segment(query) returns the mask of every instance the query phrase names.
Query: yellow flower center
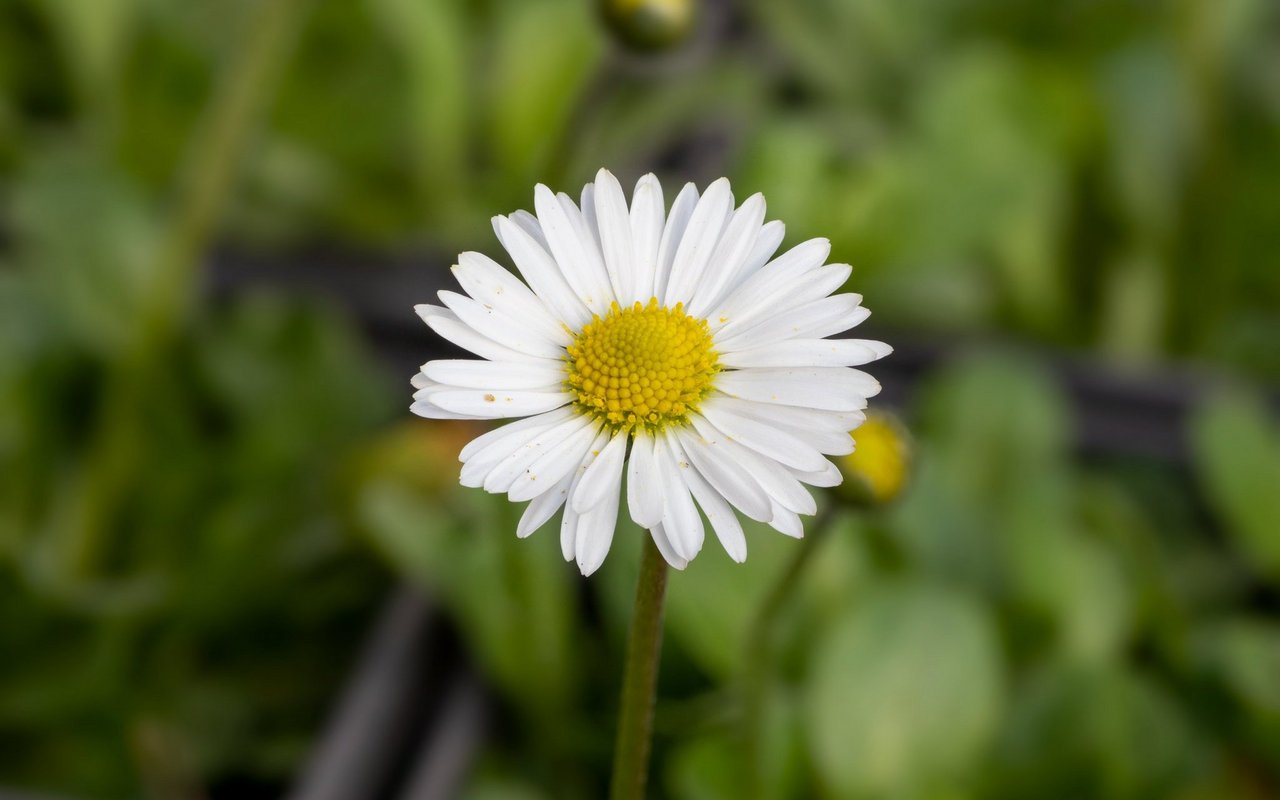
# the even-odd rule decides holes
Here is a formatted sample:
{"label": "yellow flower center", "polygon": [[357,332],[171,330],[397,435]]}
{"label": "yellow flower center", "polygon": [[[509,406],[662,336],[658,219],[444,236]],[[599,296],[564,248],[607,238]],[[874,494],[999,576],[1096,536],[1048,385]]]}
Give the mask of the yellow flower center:
{"label": "yellow flower center", "polygon": [[603,320],[598,314],[580,331],[567,349],[568,385],[579,411],[596,416],[616,430],[641,426],[656,429],[683,423],[710,390],[719,365],[706,322],[686,314],[681,303],[672,308],[662,307],[654,297],[645,306],[638,302],[625,310],[615,302]]}

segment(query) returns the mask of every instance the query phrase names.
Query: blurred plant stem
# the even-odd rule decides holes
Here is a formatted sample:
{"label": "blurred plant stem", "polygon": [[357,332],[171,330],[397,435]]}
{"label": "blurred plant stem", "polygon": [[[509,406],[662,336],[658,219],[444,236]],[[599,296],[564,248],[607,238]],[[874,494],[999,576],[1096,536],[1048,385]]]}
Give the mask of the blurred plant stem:
{"label": "blurred plant stem", "polygon": [[126,343],[106,381],[93,435],[83,465],[68,528],[71,539],[62,557],[63,577],[74,579],[91,575],[101,556],[103,530],[112,521],[123,492],[128,489],[137,469],[138,439],[147,435],[144,405],[149,381],[165,356],[189,310],[200,257],[206,251],[228,197],[253,130],[293,44],[307,0],[278,0],[262,5],[247,24],[247,40],[227,68],[217,92],[190,145],[171,223],[156,248],[152,283],[132,338]]}
{"label": "blurred plant stem", "polygon": [[643,552],[627,646],[610,793],[611,800],[644,800],[652,733],[655,689],[661,649],[663,608],[668,568],[651,537],[644,537]]}
{"label": "blurred plant stem", "polygon": [[747,631],[742,676],[744,756],[749,790],[746,797],[759,800],[767,796],[764,747],[765,706],[774,659],[774,648],[778,621],[788,601],[800,584],[818,546],[825,538],[834,516],[832,505],[823,507],[811,527],[811,533],[800,541],[797,549],[759,608]]}

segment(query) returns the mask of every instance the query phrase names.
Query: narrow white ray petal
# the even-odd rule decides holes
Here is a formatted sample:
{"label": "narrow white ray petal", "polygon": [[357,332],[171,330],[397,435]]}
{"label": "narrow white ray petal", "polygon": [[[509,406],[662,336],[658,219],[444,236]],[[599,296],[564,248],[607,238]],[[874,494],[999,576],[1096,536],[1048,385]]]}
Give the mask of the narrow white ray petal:
{"label": "narrow white ray petal", "polygon": [[538,334],[531,328],[495,309],[487,307],[467,296],[446,290],[438,291],[439,298],[464,323],[480,334],[506,347],[529,356],[544,358],[558,358],[563,356],[565,349]]}
{"label": "narrow white ray petal", "polygon": [[733,209],[733,196],[727,179],[721,178],[712,183],[699,200],[676,252],[665,294],[664,305],[672,308],[678,303],[688,303],[705,272]]}
{"label": "narrow white ray petal", "polygon": [[549,428],[541,430],[515,448],[489,471],[483,482],[484,491],[496,494],[507,492],[513,482],[533,463],[543,455],[562,442],[573,437],[583,435],[584,430],[590,432],[592,419],[578,415],[574,415],[568,419]]}
{"label": "narrow white ray petal", "polygon": [[441,392],[432,396],[432,402],[445,410],[465,414],[471,414],[488,419],[497,419],[527,416],[552,410],[571,401],[573,396],[565,392],[535,391],[495,391],[460,389]]}
{"label": "narrow white ray petal", "polygon": [[524,431],[536,428],[546,428],[563,421],[573,415],[572,408],[565,406],[552,411],[518,420],[501,426],[478,436],[463,447],[459,454],[459,461],[466,462],[475,454],[489,446],[520,434]]}
{"label": "narrow white ray petal", "polygon": [[[597,249],[593,237],[586,229],[586,223],[568,198],[563,202],[545,186],[539,184],[535,190],[535,203],[539,222],[546,236],[551,254],[576,298],[593,313],[606,314],[612,297],[611,290],[604,290],[608,285],[607,276],[603,274],[603,264],[597,264],[592,252]],[[567,210],[568,206],[574,208],[573,216]]]}
{"label": "narrow white ray petal", "polygon": [[695,414],[690,420],[704,439],[717,440],[727,456],[742,467],[762,489],[768,497],[799,513],[812,514],[817,509],[813,498],[795,478],[778,462],[760,455],[749,448],[733,440],[717,429],[704,417]]}
{"label": "narrow white ray petal", "polygon": [[717,398],[717,402],[742,414],[754,417],[767,424],[782,426],[795,431],[810,431],[823,434],[832,433],[844,435],[855,429],[865,421],[865,413],[860,411],[848,412],[837,412],[736,399],[721,395]]}
{"label": "narrow white ray petal", "polygon": [[[830,413],[773,404],[739,400],[720,395],[709,401],[715,411],[733,413],[771,430],[794,437],[806,447],[824,455],[846,455],[853,452],[854,442],[847,429],[837,429],[808,422],[803,416],[789,413],[794,410],[811,414]],[[777,459],[789,467],[803,471],[814,471],[821,468],[817,458],[812,463],[804,465],[789,463],[784,459]],[[714,412],[710,419],[722,430],[734,435],[734,431],[716,422]],[[746,444],[742,438],[734,436]]]}
{"label": "narrow white ray petal", "polygon": [[589,576],[599,568],[609,551],[614,535],[617,523],[621,485],[619,472],[610,489],[602,499],[580,517],[576,533],[575,559],[582,575]]}
{"label": "narrow white ray petal", "polygon": [[819,487],[833,487],[843,483],[843,476],[838,467],[829,460],[823,470],[812,472],[804,472],[793,470],[789,470],[797,479],[803,483]]}
{"label": "narrow white ray petal", "polygon": [[528,358],[526,354],[500,344],[480,334],[457,318],[457,315],[447,309],[420,303],[413,308],[435,333],[455,345],[486,359],[504,361],[516,361]]}
{"label": "narrow white ray petal", "polygon": [[744,280],[733,292],[708,315],[713,330],[731,322],[768,312],[770,299],[778,293],[795,284],[801,276],[822,266],[830,252],[830,242],[824,238],[806,240],[777,257]]}
{"label": "narrow white ray petal", "polygon": [[691,561],[700,550],[704,539],[703,523],[681,474],[682,470],[691,468],[686,461],[682,467],[668,446],[668,437],[664,434],[655,436],[655,459],[658,473],[661,479],[664,499],[664,512],[662,524],[678,555]]}
{"label": "narrow white ray petal", "polygon": [[474,299],[484,305],[489,306],[535,329],[539,335],[561,346],[567,345],[572,338],[563,325],[555,319],[544,301],[539,298],[515,276],[488,257],[474,252],[465,252],[459,255],[459,263],[451,269],[464,290]]}
{"label": "narrow white ray petal", "polygon": [[819,452],[785,429],[772,427],[752,417],[740,414],[711,398],[702,404],[700,413],[718,429],[740,443],[767,457],[787,466],[806,471],[821,470],[824,460]]}
{"label": "narrow white ray petal", "polygon": [[[615,295],[622,305],[631,305],[636,299],[633,287],[635,281],[634,250],[630,214],[622,187],[609,170],[601,169],[596,176],[594,196],[594,211],[599,228],[601,249],[608,276]],[[584,197],[584,214],[586,209],[586,198]]]}
{"label": "narrow white ray petal", "polygon": [[440,360],[429,362],[424,368],[424,373],[427,377],[444,385],[462,388],[511,390],[540,389],[558,391],[567,378],[563,362],[538,359],[531,359],[525,362],[502,362],[471,360]]}
{"label": "narrow white ray petal", "polygon": [[520,420],[484,434],[466,445],[458,458],[464,463],[460,477],[460,484],[473,488],[480,488],[493,469],[540,435],[565,423],[575,416],[566,407],[554,411]]}
{"label": "narrow white ray petal", "polygon": [[684,236],[693,213],[699,201],[699,193],[694,183],[687,183],[678,194],[668,214],[659,247],[655,268],[653,296],[661,299],[665,297],[676,254]]}
{"label": "narrow white ray petal", "polygon": [[410,383],[413,388],[418,389],[426,388],[427,385],[431,383],[421,371],[412,376]]}
{"label": "narrow white ray petal", "polygon": [[868,374],[852,368],[808,367],[804,368],[752,368],[727,371],[716,377],[716,388],[727,395],[741,399],[835,411],[856,411],[866,407],[866,399],[879,393],[881,384]]}
{"label": "narrow white ray petal", "polygon": [[676,551],[661,523],[650,527],[649,532],[657,548],[664,559],[673,569],[682,570],[686,568],[689,560],[680,556]]}
{"label": "narrow white ray petal", "polygon": [[720,364],[730,367],[836,367],[864,365],[883,357],[892,351],[891,347],[877,341],[862,339],[791,339],[764,345],[747,350],[720,353]]}
{"label": "narrow white ray petal", "polygon": [[521,274],[538,297],[547,303],[553,315],[561,322],[576,330],[589,321],[591,314],[577,296],[543,242],[536,239],[527,231],[508,218],[494,217],[495,228],[503,233],[500,238]]}
{"label": "narrow white ray petal", "polygon": [[593,459],[592,446],[599,429],[599,423],[595,422],[560,442],[552,445],[515,478],[506,490],[511,501],[520,502],[531,499],[559,482],[562,478]]}
{"label": "narrow white ray petal", "polygon": [[[583,525],[592,524],[594,519],[573,510],[573,498],[588,467],[588,462],[586,457],[572,473],[572,479],[561,522],[560,534],[562,554],[566,561],[574,560],[578,550],[579,533]],[[609,432],[601,429],[591,443],[590,450],[597,451],[604,447]]]}
{"label": "narrow white ray petal", "polygon": [[630,221],[634,254],[633,262],[635,271],[632,295],[624,299],[628,305],[635,301],[646,303],[655,293],[654,286],[660,247],[665,221],[665,210],[662,188],[656,177],[650,173],[640,178],[634,190],[630,213]]}
{"label": "narrow white ray petal", "polygon": [[863,297],[856,293],[847,293],[822,298],[798,307],[790,308],[783,314],[766,318],[758,316],[731,332],[717,331],[714,338],[717,349],[721,351],[749,349],[778,341],[793,339],[818,339],[833,335],[856,325],[869,316],[869,312],[860,306]]}
{"label": "narrow white ray petal", "polygon": [[695,316],[702,316],[718,303],[736,281],[761,229],[765,212],[765,202],[763,196],[757,193],[746,200],[732,215],[701,278],[693,291],[688,305],[689,313]]}
{"label": "narrow white ray petal", "polygon": [[774,517],[769,523],[771,527],[787,536],[800,540],[804,535],[803,524],[798,515],[793,511],[784,507],[779,503],[775,502],[773,507]]}
{"label": "narrow white ray petal", "polygon": [[780,220],[774,220],[764,224],[757,233],[750,252],[744,260],[742,267],[735,279],[728,288],[730,295],[748,279],[761,269],[773,257],[785,236],[785,226]]}
{"label": "narrow white ray petal", "polygon": [[795,311],[830,295],[844,285],[853,270],[848,264],[831,264],[812,270],[805,274],[803,280],[794,281],[790,285],[781,287],[764,303],[768,307],[763,309],[750,309],[736,320],[725,325],[716,332],[717,340],[725,340],[756,325],[779,327],[787,323]]}
{"label": "narrow white ray petal", "polygon": [[412,403],[409,410],[417,416],[429,419],[448,420],[480,420],[489,419],[489,417],[458,413],[445,410],[428,401],[420,400]]}
{"label": "narrow white ray petal", "polygon": [[567,195],[557,195],[542,184],[535,189],[535,203],[539,221],[546,236],[551,253],[577,298],[592,312],[605,315],[613,298],[596,241],[579,209]]}
{"label": "narrow white ray petal", "polygon": [[580,513],[584,513],[602,501],[605,494],[610,492],[617,494],[621,486],[621,476],[626,453],[628,435],[624,432],[613,435],[604,448],[596,457],[587,460],[589,464],[574,498],[574,509]]}
{"label": "narrow white ray petal", "polygon": [[707,439],[695,430],[682,429],[679,433],[684,452],[707,481],[736,508],[752,519],[766,523],[771,517],[768,497],[760,486],[744,468],[731,459],[718,439]]}
{"label": "narrow white ray petal", "polygon": [[[680,473],[691,493],[712,526],[714,532],[731,559],[739,563],[744,561],[747,553],[745,539],[741,525],[730,506],[722,496],[712,488],[696,467],[691,466]],[[681,437],[672,435],[669,431],[667,439],[668,445],[680,464],[693,462],[682,449]]]}
{"label": "narrow white ray petal", "polygon": [[654,457],[654,438],[645,432],[637,430],[633,440],[627,474],[628,506],[631,518],[642,528],[651,528],[660,522],[663,514],[663,502],[662,487]]}
{"label": "narrow white ray petal", "polygon": [[[521,209],[511,213],[508,220],[523,230],[539,244],[544,251],[549,251],[544,234],[535,216],[526,210]],[[493,218],[495,233],[505,249],[510,249],[504,239],[504,234],[497,221],[506,217],[499,216]]]}
{"label": "narrow white ray petal", "polygon": [[517,538],[526,538],[545,524],[565,503],[574,476],[570,474],[564,477],[550,489],[534,497],[527,507],[522,515],[517,528]]}
{"label": "narrow white ray petal", "polygon": [[[596,188],[594,183],[585,184],[580,196],[580,203],[577,207],[585,224],[585,230],[589,233],[598,249],[601,245],[600,233],[595,203],[595,192]],[[572,200],[567,195],[562,193],[558,197],[564,199],[568,198],[571,204]]]}

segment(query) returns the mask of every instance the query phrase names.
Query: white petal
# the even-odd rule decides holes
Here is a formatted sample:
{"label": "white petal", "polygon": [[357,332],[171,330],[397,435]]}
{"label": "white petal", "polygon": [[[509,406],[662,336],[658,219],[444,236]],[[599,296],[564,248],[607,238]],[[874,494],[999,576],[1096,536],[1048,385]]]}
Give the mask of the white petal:
{"label": "white petal", "polygon": [[546,523],[560,508],[565,502],[574,476],[570,474],[563,478],[549,490],[535,497],[526,508],[519,522],[516,535],[520,538],[526,538]]}
{"label": "white petal", "polygon": [[507,492],[511,486],[529,466],[551,450],[567,440],[585,436],[589,439],[593,423],[592,419],[575,414],[569,419],[550,428],[541,431],[515,449],[492,469],[485,478],[483,484],[485,491],[496,494]]}
{"label": "white petal", "polygon": [[750,252],[744,261],[742,268],[735,283],[730,286],[730,294],[734,291],[759,270],[772,258],[785,237],[785,226],[780,220],[773,220],[763,225],[757,234]]}
{"label": "white petal", "polygon": [[688,304],[689,313],[695,316],[702,316],[724,297],[730,287],[736,284],[744,264],[762,227],[765,211],[765,202],[763,196],[757,193],[746,200],[732,215],[719,241],[700,282],[695,288]]}
{"label": "white petal", "polygon": [[754,451],[726,436],[700,415],[695,415],[690,418],[694,426],[705,439],[718,440],[728,457],[742,467],[762,489],[771,500],[780,503],[785,507],[800,513],[811,514],[817,510],[813,498],[787,469],[777,462],[759,455]]}
{"label": "white petal", "polygon": [[622,469],[626,453],[628,437],[626,433],[618,433],[613,436],[601,452],[593,458],[588,458],[588,466],[574,498],[574,509],[580,513],[584,513],[601,502],[607,494],[618,494],[621,487]]}
{"label": "white petal", "polygon": [[444,290],[438,292],[439,299],[464,323],[480,334],[506,347],[529,356],[544,358],[559,358],[564,356],[564,349],[520,321],[458,293]]}
{"label": "white petal", "polygon": [[855,293],[846,293],[823,298],[788,310],[779,316],[766,319],[759,319],[731,334],[717,332],[715,339],[718,348],[726,350],[738,350],[747,349],[774,341],[796,338],[809,339],[820,339],[840,333],[859,324],[869,316],[870,312],[861,306],[862,296]]}
{"label": "white petal", "polygon": [[684,570],[688,564],[688,560],[679,555],[672,544],[663,527],[660,523],[649,528],[651,537],[660,553],[670,566],[678,570]]}
{"label": "white petal", "polygon": [[426,304],[419,304],[413,308],[434,332],[450,342],[483,358],[501,361],[518,361],[529,357],[526,354],[500,344],[479,333],[459,320],[456,314],[446,309]]}
{"label": "white petal", "polygon": [[613,297],[597,249],[594,238],[576,206],[566,197],[562,199],[553,194],[546,186],[539,184],[535,190],[535,203],[539,222],[546,236],[551,253],[576,297],[593,313],[606,314]]}
{"label": "white petal", "polygon": [[474,488],[480,488],[494,468],[540,435],[577,417],[567,407],[511,423],[478,437],[463,448],[459,457],[464,463],[460,477],[460,484]]}
{"label": "white petal", "polygon": [[789,470],[795,477],[803,483],[819,487],[831,487],[839,485],[843,482],[843,476],[838,467],[828,460],[826,467],[822,470],[814,472],[802,472],[794,470]]}
{"label": "white petal", "polygon": [[767,309],[754,309],[727,324],[715,333],[717,341],[727,341],[739,333],[757,326],[768,326],[772,328],[786,327],[798,309],[807,308],[810,304],[827,297],[844,285],[853,270],[848,264],[832,264],[811,271],[787,286],[779,288],[767,301]]}
{"label": "white petal", "polygon": [[459,460],[465,462],[481,450],[493,444],[505,440],[526,430],[537,428],[546,428],[563,421],[573,415],[572,409],[566,406],[543,414],[522,419],[504,425],[479,436],[463,447],[459,455]]}
{"label": "white petal", "polygon": [[562,324],[554,319],[546,304],[516,277],[488,257],[476,252],[465,252],[459,255],[459,262],[452,270],[464,290],[475,300],[536,329],[539,335],[561,346],[567,345],[572,337]]}
{"label": "white petal", "polygon": [[792,248],[757,271],[741,283],[708,317],[713,331],[726,324],[767,314],[772,307],[770,303],[771,298],[795,283],[805,274],[822,266],[830,252],[830,244],[827,239],[819,238],[806,241]]}
{"label": "white petal", "polygon": [[[566,561],[574,559],[578,549],[579,537],[583,525],[593,524],[593,518],[587,515],[583,515],[573,510],[573,498],[588,467],[588,460],[585,458],[572,473],[572,481],[562,517],[560,533],[562,554]],[[609,433],[601,429],[589,445],[589,450],[598,451],[604,447]]]}
{"label": "white petal", "polygon": [[527,416],[553,410],[571,401],[573,396],[565,392],[535,391],[507,391],[465,390],[460,389],[440,392],[432,397],[432,402],[444,410],[465,414],[471,414],[488,419],[496,419]]}
{"label": "white petal", "polygon": [[598,433],[599,423],[594,422],[560,442],[549,446],[546,451],[519,473],[506,490],[511,501],[520,502],[531,499],[555,486],[561,480],[591,460],[592,444]]}
{"label": "white petal", "polygon": [[693,464],[712,487],[734,506],[750,518],[762,522],[768,522],[771,518],[769,499],[761,487],[746,470],[731,458],[718,439],[706,439],[697,431],[683,429],[678,433],[685,453]]}
{"label": "white petal", "polygon": [[774,517],[769,523],[771,527],[787,536],[798,539],[804,536],[803,524],[798,515],[792,511],[775,502],[773,507]]}
{"label": "white petal", "polygon": [[564,364],[542,359],[530,359],[524,362],[502,362],[471,360],[440,360],[429,362],[423,369],[425,375],[432,380],[452,387],[499,390],[545,389],[551,391],[559,390],[566,378]]}
{"label": "white petal", "polygon": [[690,560],[700,551],[704,537],[703,523],[681,474],[683,470],[692,468],[687,462],[678,462],[668,445],[668,433],[655,436],[655,459],[661,480],[664,499],[663,526],[677,553],[683,558]]}
{"label": "white petal", "polygon": [[[594,242],[598,251],[601,242],[595,207],[595,183],[586,183],[582,189],[580,204],[574,208],[580,213],[582,220],[585,224],[585,229]],[[571,205],[573,200],[567,194],[561,193],[557,196],[563,200],[567,199]]]}
{"label": "white petal", "polygon": [[718,429],[733,439],[763,455],[787,466],[804,471],[821,470],[824,460],[819,452],[783,428],[772,427],[753,418],[739,413],[713,398],[702,404],[701,414]]}
{"label": "white petal", "polygon": [[[528,211],[521,209],[509,214],[509,221],[523,230],[539,244],[543,250],[549,252],[544,235],[536,217]],[[498,224],[498,219],[507,219],[508,217],[497,216],[492,220],[496,234],[504,248],[509,250],[505,241],[503,232]]]}
{"label": "white petal", "polygon": [[634,253],[635,276],[632,295],[626,299],[628,304],[634,301],[645,303],[655,294],[654,286],[659,252],[665,221],[665,212],[662,188],[654,174],[647,174],[638,181],[633,194],[630,213],[630,220]]}
{"label": "white petal", "polygon": [[[740,563],[745,560],[747,552],[745,539],[741,525],[730,506],[722,496],[712,488],[696,468],[684,469],[681,474],[690,491],[710,523],[717,537],[733,561]],[[668,435],[668,443],[678,460],[690,461],[681,450],[680,438]]]}
{"label": "white petal", "polygon": [[682,241],[691,217],[698,203],[699,195],[695,185],[688,182],[678,194],[668,215],[659,246],[658,258],[655,263],[655,271],[653,296],[660,299],[665,297],[677,251]]}
{"label": "white petal", "polygon": [[702,278],[733,209],[733,199],[728,180],[722,177],[711,184],[699,200],[676,252],[665,294],[664,305],[672,308],[678,303],[688,303]]}
{"label": "white petal", "polygon": [[615,481],[610,492],[587,512],[580,516],[576,532],[575,559],[582,575],[588,576],[594,573],[602,563],[610,548],[616,528],[621,487],[619,482]]}
{"label": "white petal", "polygon": [[890,347],[877,341],[862,339],[792,339],[771,343],[747,350],[720,353],[720,363],[729,367],[759,367],[856,366],[866,364],[883,357],[893,351]]}
{"label": "white petal", "polygon": [[[594,197],[594,209],[599,228],[601,249],[608,276],[615,295],[623,306],[628,306],[637,299],[633,287],[635,280],[634,252],[630,214],[622,187],[609,171],[601,168],[596,177]],[[584,213],[586,208],[586,201],[584,197]]]}
{"label": "white petal", "polygon": [[[712,405],[717,409],[731,412],[771,429],[791,435],[808,447],[821,454],[838,456],[853,453],[854,441],[847,428],[833,428],[828,425],[813,424],[808,417],[832,413],[766,403],[760,403],[719,396]],[[803,466],[788,463],[780,459],[783,463],[792,468],[807,472],[821,469],[817,462]],[[713,414],[711,420],[719,428],[732,435],[733,431],[717,423]],[[793,411],[802,412],[796,415]]]}
{"label": "white petal", "polygon": [[488,417],[447,411],[438,407],[428,401],[414,401],[410,407],[411,413],[424,418],[446,420],[479,420],[488,419]]}
{"label": "white petal", "polygon": [[860,410],[866,407],[866,399],[879,393],[880,384],[867,373],[851,368],[819,368],[777,368],[743,369],[724,372],[716,377],[716,388],[727,395],[747,400],[845,412]]}
{"label": "white petal", "polygon": [[657,465],[654,458],[654,439],[647,433],[637,430],[634,437],[627,473],[628,506],[631,518],[642,528],[651,528],[660,522],[663,514],[663,502],[662,487]]}
{"label": "white petal", "polygon": [[499,236],[517,268],[533,290],[549,307],[557,320],[576,330],[590,320],[591,314],[585,305],[578,299],[559,266],[551,256],[544,243],[537,240],[526,230],[511,220],[503,217],[494,217],[495,228],[503,233]]}

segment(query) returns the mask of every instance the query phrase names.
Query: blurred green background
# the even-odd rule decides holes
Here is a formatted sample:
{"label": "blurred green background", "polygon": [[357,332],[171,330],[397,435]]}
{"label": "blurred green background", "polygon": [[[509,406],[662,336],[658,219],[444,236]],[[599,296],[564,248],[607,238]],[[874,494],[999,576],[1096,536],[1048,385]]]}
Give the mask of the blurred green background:
{"label": "blurred green background", "polygon": [[[1280,6],[1272,0],[855,0],[710,2],[616,0],[605,15],[588,0],[4,0],[0,9],[0,785],[88,798],[271,797],[284,790],[313,742],[374,610],[398,577],[419,583],[446,604],[470,656],[499,698],[500,715],[464,795],[475,800],[598,797],[607,769],[622,646],[640,534],[624,526],[604,570],[584,584],[547,530],[522,543],[512,535],[519,509],[454,484],[453,454],[472,431],[408,418],[409,386],[346,306],[280,287],[211,295],[209,253],[251,254],[256,263],[336,251],[374,288],[389,256],[421,263],[423,291],[443,283],[456,250],[498,252],[488,218],[529,204],[536,180],[573,192],[603,164],[629,181],[653,169],[671,185],[729,175],[739,196],[763,190],[790,243],[826,235],[874,312],[873,334],[943,350],[899,410],[915,437],[912,481],[894,504],[868,512],[828,496],[830,519],[761,659],[755,621],[800,544],[752,528],[748,563],[735,567],[713,543],[670,587],[654,796],[699,800],[748,797],[956,800],[1280,798],[1280,85]],[[1190,377],[1171,462],[1128,454],[1122,429],[1108,455],[1081,455],[1078,432],[1091,421],[1063,388],[1060,358],[1139,387],[1168,369]],[[743,741],[756,741],[763,756],[743,768]],[[421,361],[439,350],[423,327]]]}

